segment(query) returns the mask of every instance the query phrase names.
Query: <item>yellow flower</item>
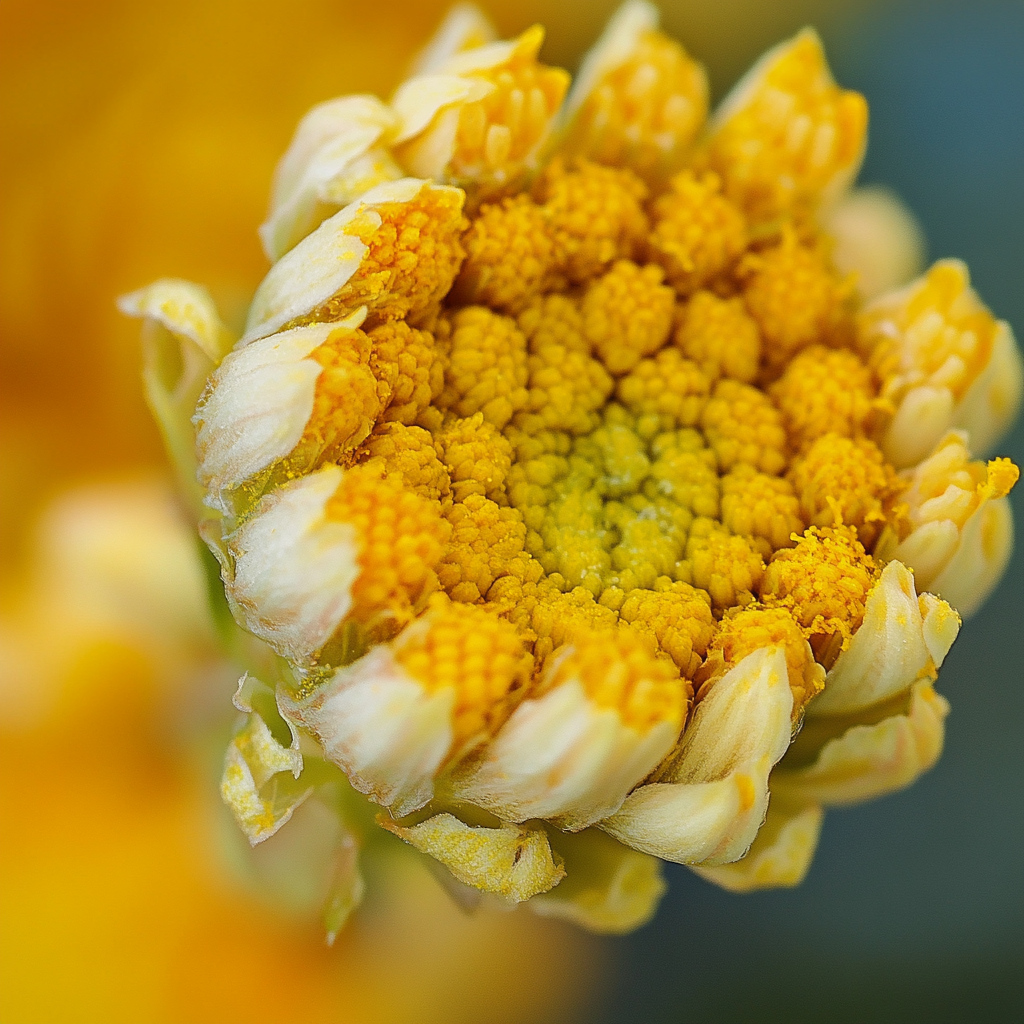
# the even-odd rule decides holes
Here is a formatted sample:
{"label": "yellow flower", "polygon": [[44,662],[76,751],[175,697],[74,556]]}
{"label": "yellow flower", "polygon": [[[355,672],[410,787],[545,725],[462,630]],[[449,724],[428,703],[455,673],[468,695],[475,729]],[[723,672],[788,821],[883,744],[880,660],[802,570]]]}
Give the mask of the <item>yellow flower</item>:
{"label": "yellow flower", "polygon": [[[642,924],[662,892],[657,858],[685,863],[733,890],[797,883],[810,863],[824,805],[863,799],[909,783],[939,756],[946,705],[932,685],[964,615],[976,609],[1005,566],[1011,528],[1005,496],[1017,477],[1009,461],[971,462],[969,434],[989,446],[1014,414],[1021,356],[951,263],[865,307],[853,272],[885,243],[855,244],[870,215],[837,215],[865,149],[866,102],[833,83],[818,38],[808,30],[767,54],[706,126],[704,74],[658,27],[653,8],[632,1],[613,19],[559,116],[566,76],[537,62],[539,28],[510,43],[491,43],[484,20],[465,11],[451,18],[391,105],[395,121],[365,98],[316,112],[301,128],[276,180],[313,230],[277,261],[256,293],[243,339],[213,370],[195,416],[204,537],[220,561],[236,620],[281,656],[260,684],[247,678],[235,701],[247,715],[228,751],[223,792],[253,843],[277,830],[331,769],[382,809],[378,823],[482,892],[612,932]],[[311,154],[328,134],[353,130],[329,112],[374,110],[366,146],[413,178],[390,175],[329,217]],[[902,285],[910,260],[880,269],[875,280]],[[337,898],[348,907],[361,891],[354,872]],[[162,313],[172,334],[188,328]]]}

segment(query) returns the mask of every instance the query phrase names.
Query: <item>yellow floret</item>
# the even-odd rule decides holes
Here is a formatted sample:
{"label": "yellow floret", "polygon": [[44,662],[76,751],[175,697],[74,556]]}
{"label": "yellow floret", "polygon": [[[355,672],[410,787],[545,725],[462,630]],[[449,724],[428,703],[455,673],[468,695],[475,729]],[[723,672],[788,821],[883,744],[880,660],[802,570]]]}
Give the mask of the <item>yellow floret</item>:
{"label": "yellow floret", "polygon": [[584,296],[581,309],[584,334],[610,373],[620,375],[632,369],[643,356],[651,355],[664,345],[671,329],[674,301],[672,289],[662,284],[662,271],[656,266],[641,267],[627,260],[620,260],[605,274],[590,286]]}
{"label": "yellow floret", "polygon": [[583,335],[583,321],[575,303],[565,295],[553,294],[534,301],[517,319],[528,340],[529,398],[527,409],[516,416],[516,426],[528,434],[551,429],[565,430],[575,434],[583,434],[595,429],[600,421],[599,411],[613,388],[613,381],[603,366],[589,355],[590,344]]}
{"label": "yellow floret", "polygon": [[453,292],[453,298],[465,303],[482,303],[506,312],[515,312],[531,299],[553,286],[556,257],[555,241],[549,213],[526,194],[520,194],[495,204],[484,204],[462,239],[467,254]]}
{"label": "yellow floret", "polygon": [[830,349],[815,344],[798,354],[770,389],[770,394],[782,413],[792,449],[800,451],[828,432],[846,437],[858,437],[869,433],[880,412],[870,372],[853,351],[845,349]]}
{"label": "yellow floret", "polygon": [[317,461],[338,459],[367,437],[391,393],[390,385],[376,378],[371,367],[371,341],[362,331],[339,330],[330,335],[325,343],[313,350],[309,357],[324,367],[316,380],[312,412],[300,441],[287,461],[287,466],[295,472],[311,468]]}
{"label": "yellow floret", "polygon": [[723,618],[720,630],[712,642],[706,663],[700,670],[697,679],[702,685],[698,693],[698,701],[716,679],[760,648],[783,647],[787,664],[789,684],[793,694],[793,720],[797,720],[805,704],[824,688],[821,673],[817,668],[803,631],[789,611],[784,608],[751,607]]}
{"label": "yellow floret", "polygon": [[669,282],[681,296],[689,295],[728,270],[744,251],[747,243],[746,222],[740,210],[721,194],[719,180],[715,174],[696,175],[688,169],[672,179],[670,192],[658,199],[654,205],[654,224],[647,246],[648,257],[664,267]]}
{"label": "yellow floret", "polygon": [[698,669],[715,632],[715,624],[707,594],[685,583],[662,577],[655,582],[653,589],[636,589],[625,591],[619,588],[610,588],[601,595],[600,604],[618,611],[621,622],[627,623],[632,630],[653,640],[661,651],[671,658],[684,678],[691,679]]}
{"label": "yellow floret", "polygon": [[526,340],[514,321],[481,306],[471,306],[453,313],[449,357],[445,375],[445,387],[436,404],[443,409],[450,409],[459,416],[468,417],[480,411],[486,421],[501,429],[515,412],[526,407],[528,375]]}
{"label": "yellow floret", "polygon": [[403,321],[395,321],[379,326],[370,332],[371,344],[370,367],[379,380],[386,382],[390,392],[390,398],[383,414],[383,420],[412,424],[440,393],[444,379],[444,364],[433,337],[428,331],[412,329]]}
{"label": "yellow floret", "polygon": [[611,632],[579,635],[570,652],[555,652],[556,666],[545,681],[544,692],[571,681],[579,681],[590,699],[600,707],[617,710],[624,723],[642,732],[665,720],[681,726],[688,702],[688,689],[672,662],[655,656],[647,640],[629,629]]}
{"label": "yellow floret", "polygon": [[712,383],[722,376],[746,383],[752,383],[758,375],[761,344],[757,324],[748,314],[741,298],[723,299],[708,291],[700,290],[681,308],[673,342],[687,358],[696,362]]}
{"label": "yellow floret", "polygon": [[513,625],[482,608],[439,601],[435,598],[427,613],[403,632],[394,645],[396,661],[410,675],[420,681],[429,693],[451,687],[456,694],[453,712],[454,749],[458,749],[468,740],[491,737],[496,733],[526,692],[534,662]]}
{"label": "yellow floret", "polygon": [[759,554],[767,561],[777,549],[793,546],[792,535],[803,531],[807,524],[801,519],[800,504],[791,484],[787,479],[758,472],[750,465],[738,465],[721,479],[721,520],[724,526],[734,534],[748,537]]}
{"label": "yellow floret", "polygon": [[347,471],[338,489],[325,506],[328,520],[351,525],[358,540],[360,573],[352,588],[351,618],[373,628],[383,619],[385,628],[399,627],[411,618],[415,609],[436,585],[435,569],[442,558],[451,530],[436,504],[406,488],[401,478],[383,476],[377,465],[360,465]]}
{"label": "yellow floret", "polygon": [[780,474],[787,466],[787,440],[780,413],[764,393],[755,388],[736,381],[725,379],[718,382],[703,412],[701,424],[709,444],[717,455],[720,469],[725,473],[736,465],[745,464],[772,475]]}
{"label": "yellow floret", "polygon": [[760,327],[762,339],[762,362],[768,378],[777,377],[796,353],[813,343],[842,342],[851,330],[849,305],[853,292],[852,282],[838,277],[820,252],[799,242],[795,233],[788,225],[778,245],[745,258],[740,269],[745,278],[744,297],[749,311]]}
{"label": "yellow floret", "polygon": [[492,424],[485,421],[481,412],[467,418],[447,418],[442,427],[433,434],[438,452],[450,476],[454,500],[460,502],[472,494],[483,495],[502,505],[508,504],[505,492],[505,484],[512,462],[512,450],[509,442]]}
{"label": "yellow floret", "polygon": [[357,216],[345,230],[366,245],[367,249],[356,272],[341,290],[310,313],[285,326],[342,319],[360,306],[367,305],[369,312],[367,324],[405,318],[414,323],[449,292],[465,255],[459,238],[466,225],[462,212],[463,194],[451,189],[424,188],[409,202],[381,203]]}
{"label": "yellow floret", "polygon": [[708,86],[703,67],[686,54],[678,43],[655,30],[643,31],[629,57],[596,81],[573,118],[565,149],[607,165],[627,166],[649,181],[658,182],[677,168],[705,121],[708,103]]}
{"label": "yellow floret", "polygon": [[558,249],[558,265],[571,282],[581,283],[599,275],[619,258],[634,258],[647,234],[648,220],[641,206],[647,195],[646,185],[630,171],[602,166],[581,160],[570,170],[557,158],[550,164],[538,185],[538,196],[550,218]]}
{"label": "yellow floret", "polygon": [[810,641],[819,662],[829,668],[841,649],[848,647],[851,637],[862,624],[868,594],[880,576],[878,566],[858,540],[854,529],[848,526],[819,528],[811,526],[799,539],[794,548],[776,552],[766,570],[760,589],[761,602],[768,607],[782,607],[790,611]]}
{"label": "yellow floret", "polygon": [[624,406],[638,417],[638,430],[646,436],[655,432],[697,425],[708,401],[710,382],[704,371],[675,348],[661,350],[653,359],[644,359],[628,374],[619,381],[616,394]]}
{"label": "yellow floret", "polygon": [[819,202],[851,179],[859,164],[865,144],[868,111],[863,96],[837,87],[831,77],[820,41],[812,30],[806,30],[767,57],[768,64],[718,124],[709,143],[708,158],[711,166],[724,178],[726,193],[744,208],[755,223],[769,222],[787,212],[804,214],[814,209]]}
{"label": "yellow floret", "polygon": [[708,593],[713,607],[719,615],[727,608],[752,604],[765,572],[765,563],[750,540],[744,537],[730,535],[706,519],[695,523],[686,546],[685,558],[676,565],[676,577],[681,580]]}
{"label": "yellow floret", "polygon": [[843,523],[856,529],[859,540],[868,550],[872,550],[881,530],[894,515],[894,506],[903,485],[876,445],[865,438],[851,439],[832,433],[821,436],[803,455],[794,460],[788,476],[800,501],[803,517],[807,523],[818,526],[831,526]]}
{"label": "yellow floret", "polygon": [[439,459],[434,440],[429,432],[421,428],[393,422],[380,424],[366,441],[363,447],[369,459],[380,459],[389,476],[400,475],[408,488],[424,497],[435,501],[447,496],[451,489],[448,471]]}
{"label": "yellow floret", "polygon": [[716,456],[697,431],[690,429],[666,432],[655,436],[651,444],[652,461],[649,479],[644,482],[644,494],[653,501],[659,498],[668,499],[698,517],[717,518],[719,511],[719,491]]}
{"label": "yellow floret", "polygon": [[445,508],[444,514],[452,529],[450,542],[438,571],[438,577],[443,587],[453,600],[469,603],[478,601],[487,594],[495,580],[509,573],[525,576],[529,574],[528,556],[524,554],[526,528],[518,510],[501,506],[479,494],[471,494],[463,500]]}

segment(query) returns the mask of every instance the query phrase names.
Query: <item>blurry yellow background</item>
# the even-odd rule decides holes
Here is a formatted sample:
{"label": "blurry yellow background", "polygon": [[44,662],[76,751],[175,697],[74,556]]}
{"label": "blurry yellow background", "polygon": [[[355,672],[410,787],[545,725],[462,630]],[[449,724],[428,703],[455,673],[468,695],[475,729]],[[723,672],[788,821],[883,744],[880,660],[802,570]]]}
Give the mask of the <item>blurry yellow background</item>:
{"label": "blurry yellow background", "polygon": [[[387,96],[448,5],[438,0],[373,5],[352,0],[174,2],[7,0],[0,8],[0,417],[4,635],[0,644],[0,746],[7,801],[0,858],[0,1015],[5,1022],[54,1021],[446,1021],[531,1022],[585,1019],[587,1000],[599,999],[607,945],[526,913],[463,918],[429,877],[397,867],[382,898],[328,951],[315,924],[261,905],[217,857],[216,759],[200,741],[204,730],[172,709],[187,700],[197,721],[229,721],[224,674],[200,619],[160,629],[94,613],[96,578],[109,576],[110,543],[69,591],[59,580],[69,524],[124,504],[124,529],[151,519],[180,541],[160,476],[163,453],[140,394],[137,326],[118,317],[113,298],[162,275],[206,283],[229,323],[237,325],[266,265],[257,240],[273,167],[300,116],[312,103],[354,90]],[[762,49],[809,21],[822,24],[863,3],[811,0],[694,2],[667,9],[664,25],[709,67],[718,94]],[[614,4],[495,0],[488,8],[504,35],[541,20],[549,27],[547,60],[573,67]],[[41,511],[68,487],[141,475],[143,483],[74,495],[40,521]],[[130,605],[142,564],[117,579]],[[217,705],[198,692],[205,672],[217,675]],[[158,594],[151,602],[155,622],[174,618]],[[169,635],[191,648],[174,653]]]}

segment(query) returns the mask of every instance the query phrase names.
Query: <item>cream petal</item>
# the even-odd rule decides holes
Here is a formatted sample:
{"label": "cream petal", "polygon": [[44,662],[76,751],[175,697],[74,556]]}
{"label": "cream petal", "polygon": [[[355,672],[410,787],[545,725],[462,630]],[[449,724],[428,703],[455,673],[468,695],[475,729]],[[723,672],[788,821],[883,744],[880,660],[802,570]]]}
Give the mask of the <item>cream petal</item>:
{"label": "cream petal", "polygon": [[568,122],[587,99],[599,81],[606,75],[628,61],[643,33],[658,29],[660,18],[658,10],[654,5],[640,0],[627,0],[608,21],[602,35],[583,59],[564,107],[563,118]]}
{"label": "cream petal", "polygon": [[362,224],[380,217],[373,209],[377,204],[411,202],[428,183],[414,178],[404,178],[377,186],[327,220],[282,257],[270,270],[256,291],[249,314],[246,330],[241,343],[245,344],[274,333],[291,321],[307,315],[338,292],[356,274],[368,247],[346,229],[358,218]]}
{"label": "cream petal", "polygon": [[379,646],[352,664],[340,669],[308,698],[297,701],[282,696],[283,713],[316,735],[328,759],[344,770],[354,788],[387,807],[399,818],[420,808],[433,797],[433,779],[450,751],[453,740],[452,718],[455,694],[450,686],[431,693],[401,668],[389,647]]}
{"label": "cream petal", "polygon": [[802,882],[808,871],[816,849],[823,819],[823,812],[820,806],[791,807],[773,797],[764,823],[746,856],[734,863],[690,868],[704,879],[733,892],[748,892],[765,889],[797,886]]}
{"label": "cream petal", "polygon": [[233,702],[246,716],[226,750],[220,792],[252,846],[267,839],[288,821],[294,810],[312,793],[312,787],[299,783],[303,762],[297,733],[291,726],[291,744],[286,748],[276,739],[261,714],[254,709],[255,697],[262,698],[259,703],[273,702],[273,694],[269,687],[246,675],[240,681]]}
{"label": "cream petal", "polygon": [[307,357],[342,324],[313,324],[263,338],[228,354],[211,378],[195,415],[199,481],[208,490],[207,503],[229,514],[231,509],[222,492],[238,486],[290,453],[299,442],[312,413],[316,383],[323,366]]}
{"label": "cream petal", "polygon": [[602,934],[626,934],[646,924],[653,916],[667,888],[660,860],[624,846],[605,833],[595,829],[588,829],[575,834],[560,834],[553,837],[554,851],[565,860],[567,877],[552,891],[534,897],[530,905],[532,910],[539,915],[564,919]]}
{"label": "cream petal", "polygon": [[934,691],[930,680],[914,683],[908,710],[871,725],[857,725],[824,745],[815,761],[805,768],[777,771],[772,778],[773,791],[786,799],[829,805],[854,804],[906,787],[935,764],[943,748],[944,720],[949,710],[948,702]]}
{"label": "cream petal", "polygon": [[902,400],[882,440],[881,447],[887,459],[897,468],[915,465],[925,458],[953,423],[955,399],[949,388],[926,385],[921,385],[908,391]]}
{"label": "cream petal", "polygon": [[245,627],[293,662],[304,662],[328,641],[351,608],[351,588],[358,575],[358,547],[352,526],[326,519],[326,505],[341,483],[344,471],[333,466],[288,483],[260,501],[250,518],[228,539],[227,548],[235,570],[226,581],[226,591]]}
{"label": "cream petal", "polygon": [[[479,79],[469,79],[450,74],[435,74],[408,80],[399,86],[392,100],[392,107],[397,115],[399,128],[395,141],[396,146],[404,143],[425,131],[438,114],[446,108],[481,100],[493,91],[495,87]],[[451,155],[451,148],[436,157],[443,162],[438,165],[438,173],[442,171]],[[410,161],[405,159],[411,170],[414,163],[423,163],[422,159]],[[454,131],[450,141],[454,145]]]}
{"label": "cream petal", "polygon": [[[301,121],[291,143],[276,172],[270,212],[259,232],[267,255],[273,262],[323,220],[328,211],[319,208],[328,193],[335,197],[337,206],[344,206],[381,181],[401,178],[401,171],[387,153],[386,142],[397,124],[394,113],[377,98],[369,95],[355,95],[332,100],[314,107]],[[374,156],[367,164],[367,155]]]}
{"label": "cream petal", "polygon": [[459,3],[450,10],[430,41],[417,57],[410,72],[413,77],[433,74],[445,65],[455,54],[491,43],[497,38],[496,30],[485,14],[473,4]]}
{"label": "cream petal", "polygon": [[[921,678],[933,677],[959,630],[959,618],[949,605],[934,598],[923,606],[915,590],[913,574],[900,561],[891,561],[886,566],[880,579],[868,595],[863,622],[846,650],[841,653],[826,677],[825,690],[810,703],[807,713],[811,715],[848,714],[892,698]],[[926,616],[929,621],[927,642],[925,623]]]}
{"label": "cream petal", "polygon": [[1010,325],[1005,321],[998,321],[992,351],[988,364],[968,389],[958,404],[951,422],[952,427],[965,429],[969,434],[973,450],[982,457],[990,452],[1014,422],[1024,397],[1024,359],[1016,342]]}
{"label": "cream petal", "polygon": [[403,826],[382,816],[378,818],[379,824],[411,845],[443,863],[459,881],[483,891],[491,893],[512,904],[520,903],[552,888],[565,876],[564,867],[553,856],[547,836],[543,830],[503,823],[497,828],[473,827],[444,812],[416,825]]}
{"label": "cream petal", "polygon": [[532,818],[545,818],[568,830],[579,830],[617,810],[631,788],[654,769],[671,748],[678,734],[678,727],[669,722],[658,723],[642,734],[623,722],[617,709],[595,706],[578,680],[570,680],[537,699],[527,699],[518,707],[494,739],[478,756],[465,763],[455,774],[450,784],[455,798],[481,806],[504,819],[519,822]]}

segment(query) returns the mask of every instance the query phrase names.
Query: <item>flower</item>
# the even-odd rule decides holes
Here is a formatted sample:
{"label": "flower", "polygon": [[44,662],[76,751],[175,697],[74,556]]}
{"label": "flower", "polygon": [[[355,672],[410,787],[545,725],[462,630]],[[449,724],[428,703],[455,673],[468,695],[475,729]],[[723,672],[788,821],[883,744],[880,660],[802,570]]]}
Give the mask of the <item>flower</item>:
{"label": "flower", "polygon": [[[1009,461],[972,462],[973,434],[990,446],[1015,413],[1021,362],[1011,335],[979,304],[958,264],[939,264],[923,279],[865,303],[854,272],[885,243],[856,245],[858,228],[874,222],[845,196],[865,151],[866,102],[834,84],[818,38],[809,30],[769,52],[705,125],[706,86],[699,65],[659,31],[653,7],[629,2],[612,21],[559,113],[566,76],[537,63],[540,30],[497,44],[466,11],[453,16],[392,102],[397,132],[382,127],[369,143],[408,175],[371,185],[280,256],[257,291],[243,337],[212,373],[196,413],[204,537],[218,558],[235,619],[281,657],[265,680],[244,682],[236,703],[248,716],[228,751],[224,794],[254,843],[281,826],[331,765],[375,806],[381,826],[441,863],[459,884],[605,931],[623,931],[648,919],[661,892],[658,859],[687,864],[733,890],[797,883],[810,863],[823,809],[908,785],[939,756],[947,707],[933,685],[962,619],[977,608],[1005,566],[1011,528],[1005,496],[1017,475]],[[293,180],[323,123],[340,136],[362,124],[363,99],[301,129],[277,181]],[[912,257],[872,279],[903,286]],[[851,243],[838,270],[828,224]],[[359,891],[354,870],[338,899],[351,906]]]}

